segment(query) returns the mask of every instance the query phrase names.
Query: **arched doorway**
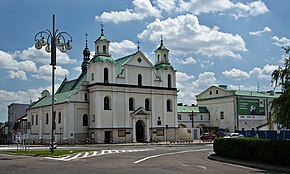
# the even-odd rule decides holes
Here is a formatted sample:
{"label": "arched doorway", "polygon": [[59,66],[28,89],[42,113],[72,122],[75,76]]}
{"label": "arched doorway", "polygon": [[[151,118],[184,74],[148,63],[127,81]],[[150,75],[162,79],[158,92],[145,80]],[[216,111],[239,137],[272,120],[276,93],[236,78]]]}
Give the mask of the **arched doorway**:
{"label": "arched doorway", "polygon": [[136,141],[139,142],[143,142],[145,141],[144,137],[145,139],[145,125],[143,121],[139,120],[136,122]]}

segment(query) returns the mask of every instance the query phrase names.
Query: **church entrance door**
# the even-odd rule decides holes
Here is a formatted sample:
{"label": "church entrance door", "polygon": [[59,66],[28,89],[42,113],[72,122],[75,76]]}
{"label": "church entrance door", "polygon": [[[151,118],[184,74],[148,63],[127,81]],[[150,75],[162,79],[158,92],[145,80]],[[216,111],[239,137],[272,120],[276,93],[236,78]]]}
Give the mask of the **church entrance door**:
{"label": "church entrance door", "polygon": [[112,131],[105,131],[105,139],[104,143],[112,143]]}
{"label": "church entrance door", "polygon": [[145,141],[144,137],[145,139],[145,123],[143,121],[139,120],[136,122],[136,141],[139,142],[143,142]]}

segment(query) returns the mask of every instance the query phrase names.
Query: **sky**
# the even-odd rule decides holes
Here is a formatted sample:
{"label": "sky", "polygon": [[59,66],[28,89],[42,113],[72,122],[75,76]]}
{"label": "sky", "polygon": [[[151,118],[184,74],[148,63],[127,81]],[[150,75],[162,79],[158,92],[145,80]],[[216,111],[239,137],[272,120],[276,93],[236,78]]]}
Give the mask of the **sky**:
{"label": "sky", "polygon": [[83,57],[82,52],[85,46],[86,32],[88,36],[88,46],[92,54],[94,54],[94,42],[100,35],[101,23],[104,27],[104,34],[110,41],[110,53],[115,59],[137,52],[137,42],[140,41],[140,49],[151,61],[155,62],[154,51],[159,46],[162,35],[164,44],[170,51],[169,59],[176,71],[178,94],[178,102],[190,105],[196,102],[195,96],[212,85],[228,85],[228,89],[241,90],[266,91],[274,89],[271,83],[271,73],[279,66],[283,66],[284,53],[281,47],[290,45],[290,24],[288,20],[289,14],[290,0],[153,0],[72,0],[68,1],[62,0],[43,1],[39,0],[0,0],[0,122],[7,122],[7,106],[12,103],[29,103],[38,99],[42,91],[46,89],[51,91],[51,77],[50,54],[46,53],[44,49],[38,50],[34,47],[34,38],[36,34],[44,29],[52,30],[52,17],[55,13],[56,29],[67,32],[73,37],[73,48],[65,53],[57,52],[57,66],[55,74],[56,78],[55,82],[56,90],[66,75],[69,80],[77,78],[81,71],[80,67]]}

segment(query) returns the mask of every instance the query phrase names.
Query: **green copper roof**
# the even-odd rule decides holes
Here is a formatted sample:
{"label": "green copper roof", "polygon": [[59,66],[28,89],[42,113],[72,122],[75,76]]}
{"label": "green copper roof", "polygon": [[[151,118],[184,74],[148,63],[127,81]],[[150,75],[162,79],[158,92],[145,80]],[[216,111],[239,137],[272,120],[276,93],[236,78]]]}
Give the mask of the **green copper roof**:
{"label": "green copper roof", "polygon": [[114,59],[110,56],[105,56],[99,55],[97,56],[92,59],[93,63],[98,62],[103,62],[107,61],[111,63],[116,63]]}
{"label": "green copper roof", "polygon": [[103,35],[102,35],[96,40],[103,40],[108,41],[106,37]]}
{"label": "green copper roof", "polygon": [[127,56],[120,58],[114,61],[117,63],[118,67],[118,75],[122,73],[122,66],[138,53],[138,50],[137,52]]}
{"label": "green copper roof", "polygon": [[177,106],[177,112],[180,113],[188,113],[192,112],[197,113],[209,113],[209,112],[206,107],[189,106]]}
{"label": "green copper roof", "polygon": [[173,70],[174,70],[171,64],[169,63],[157,63],[159,64],[155,64],[154,66],[156,70],[161,70],[159,69],[164,70],[165,69],[166,70],[170,68]]}
{"label": "green copper roof", "polygon": [[87,73],[85,72],[83,73],[76,79],[69,81],[65,78],[64,80],[58,89],[56,93],[61,93],[76,89],[79,89],[82,83],[87,80]]}
{"label": "green copper roof", "polygon": [[[62,92],[64,93],[59,93],[55,94],[55,104],[58,104],[65,103],[69,97],[78,92],[78,90],[70,90],[72,91]],[[52,102],[52,97],[51,95],[40,99],[36,102],[32,103],[30,106],[30,108],[36,108],[46,106],[50,106]]]}
{"label": "green copper roof", "polygon": [[273,92],[271,96],[271,93],[267,92],[261,92],[249,91],[237,90],[236,92],[235,90],[235,95],[240,96],[250,96],[257,97],[272,98],[276,98],[280,96],[280,94],[274,93]]}

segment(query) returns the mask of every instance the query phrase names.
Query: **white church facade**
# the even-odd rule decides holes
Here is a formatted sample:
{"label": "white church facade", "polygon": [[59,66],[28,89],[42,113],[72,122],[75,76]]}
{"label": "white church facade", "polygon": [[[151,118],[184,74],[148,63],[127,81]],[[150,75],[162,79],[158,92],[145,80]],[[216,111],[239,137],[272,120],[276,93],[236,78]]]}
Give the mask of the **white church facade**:
{"label": "white church facade", "polygon": [[[176,72],[169,61],[169,51],[163,44],[163,39],[155,52],[155,64],[151,63],[149,59],[139,50],[132,54],[115,60],[109,53],[110,42],[105,36],[102,28],[100,37],[95,42],[95,55],[91,58],[87,45],[83,52],[82,72],[78,78],[70,81],[65,78],[55,95],[55,139],[58,143],[82,141],[88,140],[97,143],[147,142],[153,141],[176,141],[176,134],[178,126],[177,113],[177,103]],[[48,142],[51,138],[52,119],[51,104],[51,96],[48,91],[44,91],[41,98],[37,101],[31,104],[28,111],[28,121],[31,122],[30,140],[34,142]]]}

